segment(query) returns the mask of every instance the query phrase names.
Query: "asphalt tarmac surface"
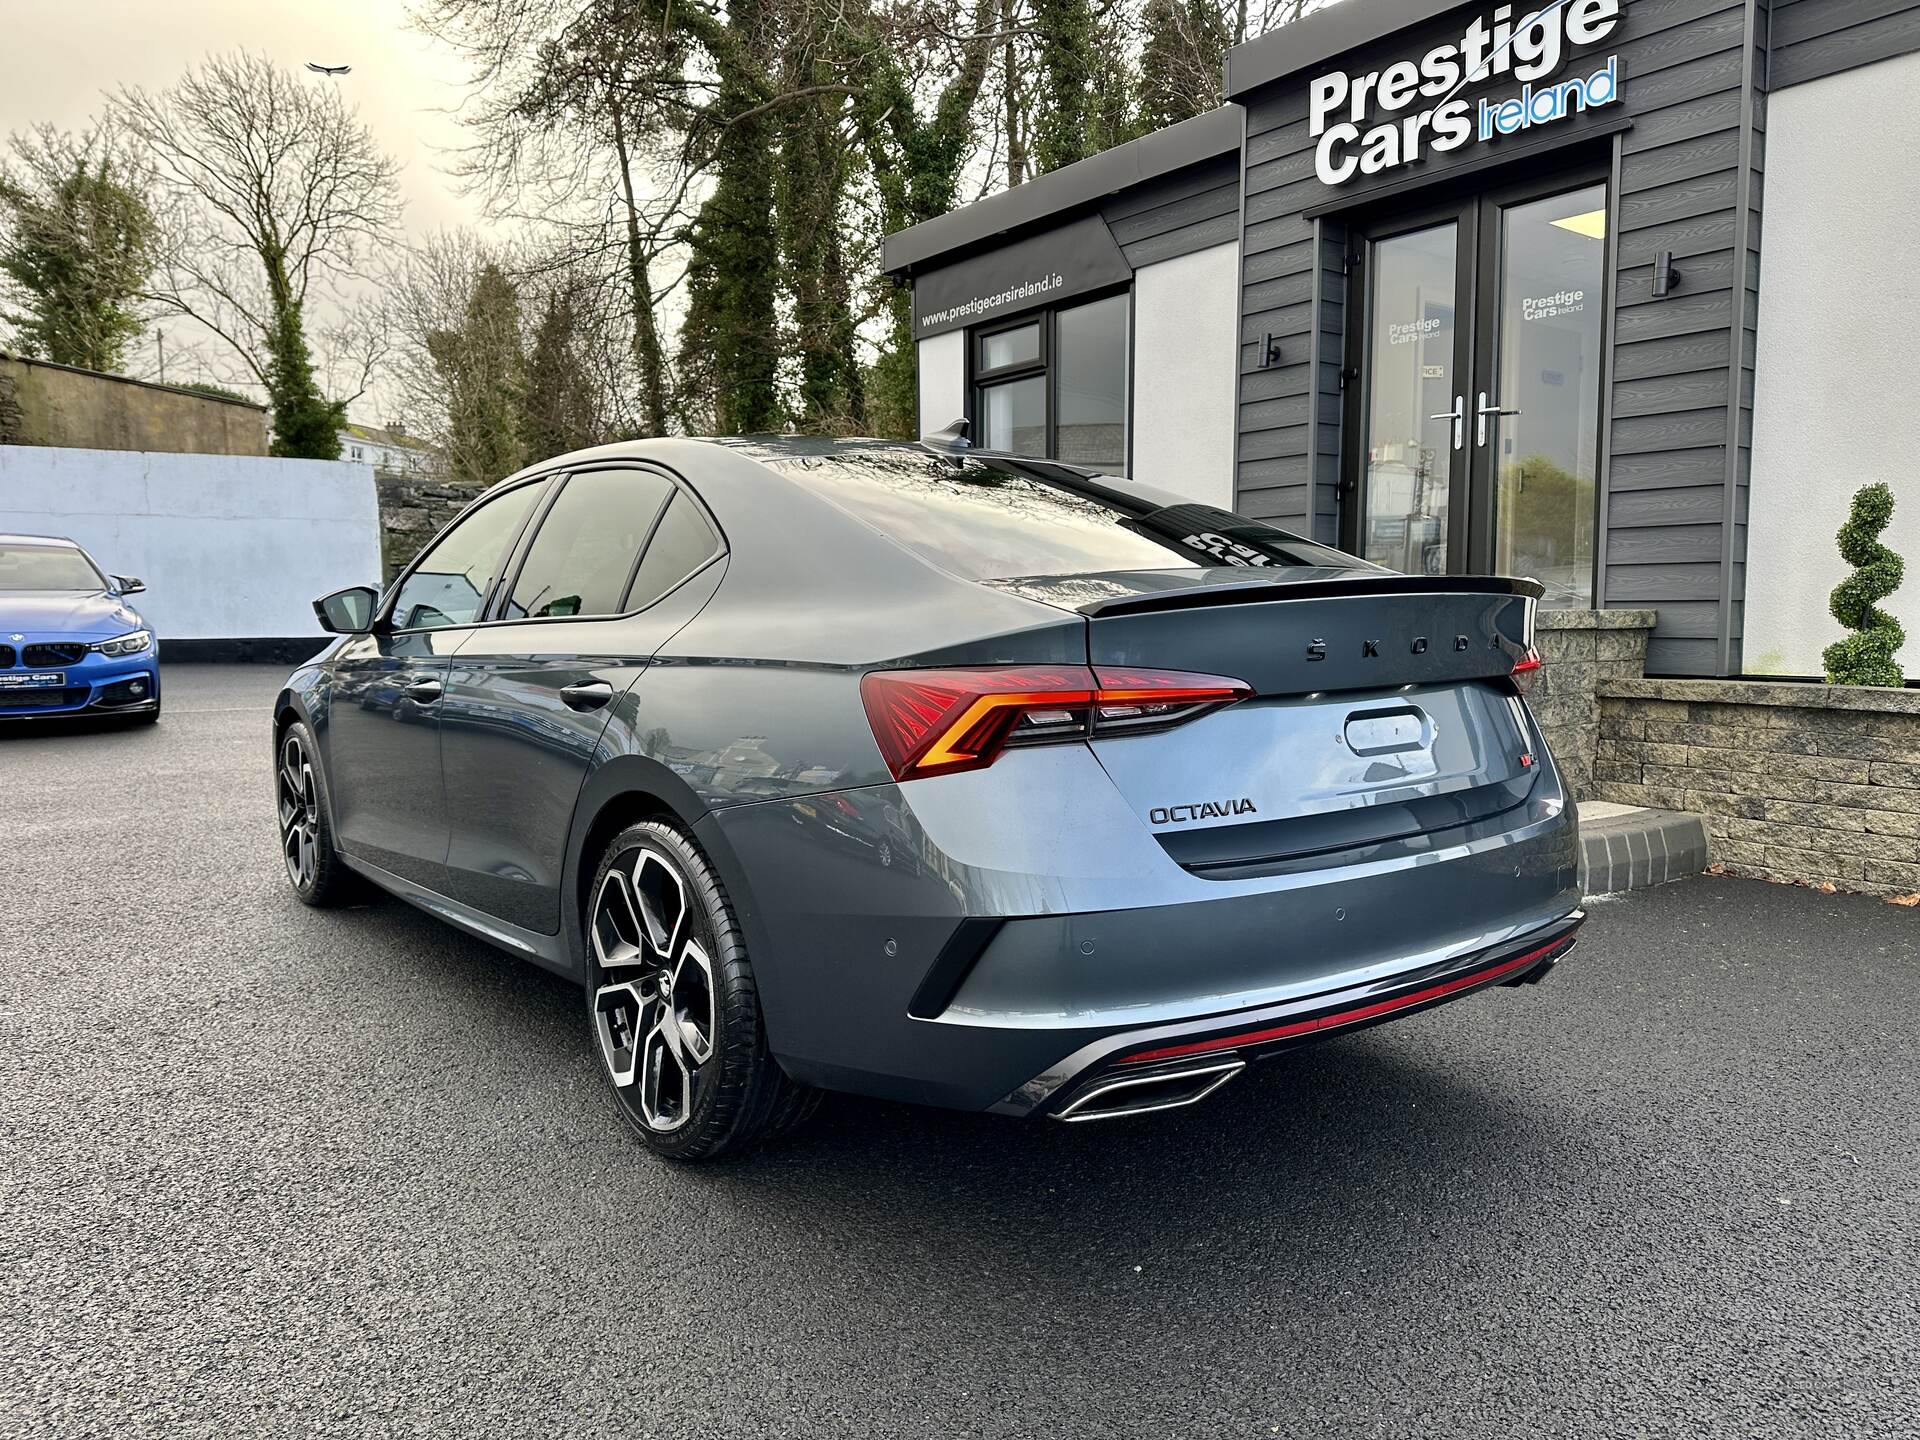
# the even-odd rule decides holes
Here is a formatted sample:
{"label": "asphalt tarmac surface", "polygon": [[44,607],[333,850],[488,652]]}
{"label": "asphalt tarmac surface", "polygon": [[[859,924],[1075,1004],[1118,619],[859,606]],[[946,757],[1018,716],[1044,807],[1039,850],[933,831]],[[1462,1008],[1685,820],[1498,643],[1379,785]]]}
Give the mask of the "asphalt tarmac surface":
{"label": "asphalt tarmac surface", "polygon": [[331,914],[303,909],[285,885],[271,814],[266,707],[281,675],[271,668],[170,667],[158,727],[0,733],[0,1024],[0,1433],[61,1435],[1147,1436],[1915,1435],[1920,1419],[1920,910],[1717,878],[1596,902],[1582,946],[1544,986],[1498,990],[1264,1066],[1202,1106],[1140,1121],[1062,1127],[835,1098],[787,1142],[715,1168],[657,1162],[619,1129],[591,1059],[578,992],[390,900]]}

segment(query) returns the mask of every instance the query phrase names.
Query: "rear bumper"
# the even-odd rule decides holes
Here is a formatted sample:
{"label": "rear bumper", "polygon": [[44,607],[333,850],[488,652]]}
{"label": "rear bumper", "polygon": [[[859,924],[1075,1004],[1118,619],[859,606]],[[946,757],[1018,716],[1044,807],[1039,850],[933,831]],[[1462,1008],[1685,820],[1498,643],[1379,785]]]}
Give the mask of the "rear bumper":
{"label": "rear bumper", "polygon": [[[1145,1087],[1192,1075],[1209,1083],[1194,1098],[1202,1098],[1250,1063],[1291,1049],[1409,1016],[1487,988],[1539,983],[1571,950],[1585,914],[1579,910],[1510,942],[1377,985],[1335,990],[1263,1010],[1113,1035],[1080,1049],[991,1108],[1014,1116],[1044,1113],[1072,1120],[1102,1118],[1105,1113],[1139,1113],[1126,1097]],[[1120,1095],[1117,1110],[1102,1111],[1100,1101]]]}
{"label": "rear bumper", "polygon": [[[1257,879],[1209,881],[1183,871],[1139,824],[1083,748],[1039,747],[1002,758],[990,771],[721,810],[701,823],[716,829],[755,963],[772,1050],[796,1078],[827,1087],[907,1101],[1024,1114],[1054,1112],[1122,1056],[1174,1037],[1206,1038],[1351,1004],[1366,1004],[1457,977],[1567,923],[1578,905],[1576,820],[1549,765],[1526,806],[1486,830],[1436,834],[1426,848],[1338,857],[1323,868]],[[1301,1034],[1247,1045],[1259,1054],[1312,1038]],[[1472,985],[1406,1006],[1404,1014],[1479,987]]]}

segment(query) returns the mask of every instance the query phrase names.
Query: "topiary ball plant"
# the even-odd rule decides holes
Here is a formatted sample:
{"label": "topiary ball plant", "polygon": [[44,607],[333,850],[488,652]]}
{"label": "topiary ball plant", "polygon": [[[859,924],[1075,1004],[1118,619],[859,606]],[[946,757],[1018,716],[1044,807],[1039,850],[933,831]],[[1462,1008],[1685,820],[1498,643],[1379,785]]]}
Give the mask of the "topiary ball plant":
{"label": "topiary ball plant", "polygon": [[1854,497],[1849,518],[1838,533],[1838,549],[1855,571],[1830,593],[1831,615],[1856,633],[1827,647],[1823,654],[1827,679],[1830,684],[1900,687],[1905,681],[1894,656],[1906,640],[1900,622],[1876,604],[1899,588],[1904,576],[1904,560],[1878,540],[1893,515],[1895,500],[1887,483],[1875,483],[1862,487]]}

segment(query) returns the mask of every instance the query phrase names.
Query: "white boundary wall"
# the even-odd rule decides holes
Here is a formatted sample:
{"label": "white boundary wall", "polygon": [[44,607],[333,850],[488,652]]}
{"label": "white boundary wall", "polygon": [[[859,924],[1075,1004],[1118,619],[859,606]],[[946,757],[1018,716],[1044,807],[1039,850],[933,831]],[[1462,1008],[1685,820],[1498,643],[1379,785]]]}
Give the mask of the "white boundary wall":
{"label": "white boundary wall", "polygon": [[310,601],[322,594],[351,584],[378,584],[382,575],[377,497],[371,466],[347,462],[0,445],[0,533],[63,534],[86,547],[105,571],[141,577],[149,589],[133,601],[163,640],[320,636]]}
{"label": "white boundary wall", "polygon": [[[1768,100],[1764,247],[1760,277],[1743,664],[1747,674],[1818,675],[1824,646],[1847,633],[1828,613],[1829,592],[1848,572],[1834,542],[1857,488],[1874,480],[1889,483],[1896,497],[1895,518],[1881,540],[1906,558],[1906,581],[1884,605],[1907,629],[1908,642],[1899,656],[1909,676],[1920,675],[1920,485],[1914,473],[1920,450],[1920,407],[1914,395],[1920,364],[1920,53],[1862,67],[1776,92]],[[1841,120],[1847,116],[1873,116],[1866,134]]]}

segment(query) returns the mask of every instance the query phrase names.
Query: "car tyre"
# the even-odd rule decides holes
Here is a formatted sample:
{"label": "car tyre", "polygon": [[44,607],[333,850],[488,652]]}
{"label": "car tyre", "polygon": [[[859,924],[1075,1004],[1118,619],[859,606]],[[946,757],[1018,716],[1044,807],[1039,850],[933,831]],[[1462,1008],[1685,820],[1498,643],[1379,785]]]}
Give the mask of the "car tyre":
{"label": "car tyre", "polygon": [[607,845],[588,895],[586,922],[590,970],[586,1004],[593,1047],[623,1121],[658,1155],[681,1161],[710,1160],[780,1134],[801,1122],[817,1104],[818,1092],[789,1078],[768,1048],[755,978],[735,912],[718,875],[690,837],[666,820],[647,820],[626,828]]}
{"label": "car tyre", "polygon": [[277,814],[283,859],[290,882],[301,902],[314,907],[331,907],[352,898],[354,877],[341,860],[332,837],[329,800],[324,773],[316,760],[317,750],[312,732],[304,722],[296,721],[282,730],[276,749],[276,778]]}

